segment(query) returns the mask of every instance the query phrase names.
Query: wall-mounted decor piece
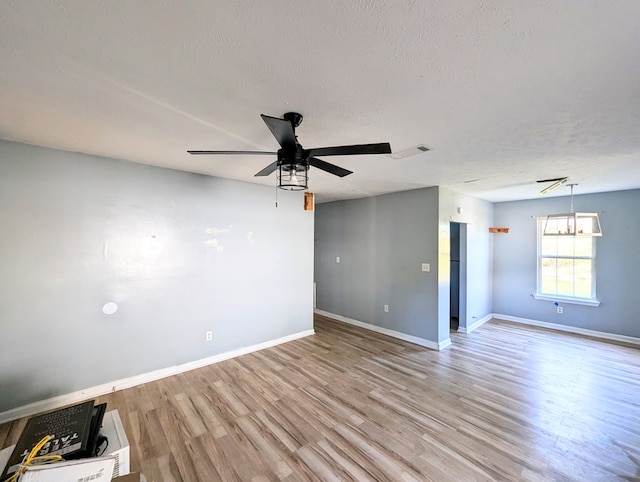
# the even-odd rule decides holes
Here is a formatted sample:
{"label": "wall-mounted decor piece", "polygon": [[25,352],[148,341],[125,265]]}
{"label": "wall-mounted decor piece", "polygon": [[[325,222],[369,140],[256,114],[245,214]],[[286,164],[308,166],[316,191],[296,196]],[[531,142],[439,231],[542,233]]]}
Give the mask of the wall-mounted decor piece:
{"label": "wall-mounted decor piece", "polygon": [[309,211],[313,211],[314,209],[314,194],[309,192],[305,192],[304,195],[304,210]]}

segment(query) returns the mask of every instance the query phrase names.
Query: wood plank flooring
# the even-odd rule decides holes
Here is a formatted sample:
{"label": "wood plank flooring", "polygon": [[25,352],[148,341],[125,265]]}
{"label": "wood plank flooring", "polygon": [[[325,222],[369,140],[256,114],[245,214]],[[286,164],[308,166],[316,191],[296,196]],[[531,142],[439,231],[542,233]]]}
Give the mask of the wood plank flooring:
{"label": "wood plank flooring", "polygon": [[[553,480],[580,481],[640,480],[640,350],[587,338],[493,320],[470,334],[452,333],[453,345],[440,353],[318,316],[316,318],[316,335],[99,398],[120,412],[131,446],[132,469],[143,472],[150,481],[296,481],[300,480],[379,481]],[[14,443],[26,420],[0,425],[0,447]]]}

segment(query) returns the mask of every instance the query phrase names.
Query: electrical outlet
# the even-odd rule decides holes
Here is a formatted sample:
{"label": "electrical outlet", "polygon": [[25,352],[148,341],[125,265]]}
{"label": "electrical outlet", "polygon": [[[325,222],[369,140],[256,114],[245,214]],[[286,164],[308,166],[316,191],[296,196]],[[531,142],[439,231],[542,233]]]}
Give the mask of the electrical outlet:
{"label": "electrical outlet", "polygon": [[557,306],[557,314],[563,314],[563,307],[561,306]]}
{"label": "electrical outlet", "polygon": [[430,272],[430,263],[422,263],[421,266],[421,270],[424,272]]}
{"label": "electrical outlet", "polygon": [[212,331],[207,331],[206,334],[206,341],[212,341],[213,336]]}
{"label": "electrical outlet", "polygon": [[336,263],[340,263],[340,258],[338,255],[336,258]]}
{"label": "electrical outlet", "polygon": [[385,304],[384,307],[384,312],[387,312],[388,314],[389,310],[389,305]]}

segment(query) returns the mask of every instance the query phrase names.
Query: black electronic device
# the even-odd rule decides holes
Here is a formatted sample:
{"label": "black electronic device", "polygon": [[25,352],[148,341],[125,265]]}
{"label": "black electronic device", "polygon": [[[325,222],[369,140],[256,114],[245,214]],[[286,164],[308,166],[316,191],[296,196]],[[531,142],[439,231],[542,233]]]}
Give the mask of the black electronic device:
{"label": "black electronic device", "polygon": [[66,460],[73,459],[88,458],[96,455],[96,448],[99,432],[102,427],[103,418],[106,411],[107,404],[105,403],[94,406],[90,425],[89,436],[87,442],[86,450],[81,450],[70,455],[64,456]]}
{"label": "black electronic device", "polygon": [[94,399],[79,404],[32,417],[28,421],[16,444],[12,454],[7,463],[3,476],[14,473],[18,470],[21,462],[45,436],[50,435],[54,437],[44,445],[37,455],[59,455],[65,458],[71,458],[75,453],[87,452],[91,428],[91,423],[94,412]]}

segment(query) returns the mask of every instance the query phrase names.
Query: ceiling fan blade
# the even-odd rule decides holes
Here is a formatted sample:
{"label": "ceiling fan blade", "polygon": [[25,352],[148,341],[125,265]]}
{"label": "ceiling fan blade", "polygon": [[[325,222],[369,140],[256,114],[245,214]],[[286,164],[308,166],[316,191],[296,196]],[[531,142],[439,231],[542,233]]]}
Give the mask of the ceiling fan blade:
{"label": "ceiling fan blade", "polygon": [[187,153],[194,155],[276,155],[276,152],[256,151],[222,151],[192,150],[188,150]]}
{"label": "ceiling fan blade", "polygon": [[327,162],[316,158],[312,157],[308,159],[309,166],[310,165],[340,177],[345,177],[353,172],[348,170]]}
{"label": "ceiling fan blade", "polygon": [[290,121],[261,114],[263,120],[274,136],[282,148],[296,147],[296,140],[293,126]]}
{"label": "ceiling fan blade", "polygon": [[277,169],[277,161],[275,161],[254,175],[254,177],[268,176],[269,175]]}
{"label": "ceiling fan blade", "polygon": [[308,149],[308,156],[330,156],[349,155],[372,154],[388,154],[392,153],[390,143],[377,143],[375,144],[368,144],[344,146],[340,146]]}

